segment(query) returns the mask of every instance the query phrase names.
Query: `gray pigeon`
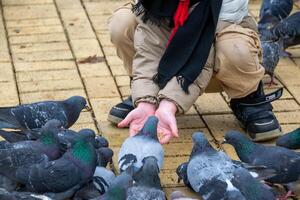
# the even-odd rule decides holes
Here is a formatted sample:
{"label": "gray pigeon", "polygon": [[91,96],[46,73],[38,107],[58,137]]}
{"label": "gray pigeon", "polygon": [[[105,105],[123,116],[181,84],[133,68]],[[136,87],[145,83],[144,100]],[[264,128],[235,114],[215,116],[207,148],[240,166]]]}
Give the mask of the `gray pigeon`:
{"label": "gray pigeon", "polygon": [[127,200],[135,200],[139,199],[150,200],[164,200],[166,199],[165,194],[162,190],[162,189],[159,176],[159,171],[160,171],[157,164],[157,160],[155,157],[151,156],[152,157],[147,157],[143,159],[143,165],[139,170],[138,172],[134,174],[133,178],[135,182],[134,186],[128,189],[127,194]]}
{"label": "gray pigeon", "polygon": [[287,52],[283,51],[289,47],[294,46],[300,44],[300,12],[298,11],[280,22],[280,23],[273,28],[271,30],[273,38],[271,38],[275,41],[276,40],[283,42],[282,47],[283,47],[281,55],[286,56],[290,56],[291,54]]}
{"label": "gray pigeon", "polygon": [[278,64],[281,50],[280,43],[275,41],[261,41],[261,44],[263,52],[263,57],[262,64],[265,69],[265,73],[269,75],[270,75],[271,78],[270,85],[274,84],[276,85],[278,84],[274,82],[274,72],[277,65]]}
{"label": "gray pigeon", "polygon": [[127,191],[133,184],[133,171],[132,167],[128,167],[127,169],[114,179],[106,193],[100,197],[92,199],[93,200],[126,200],[127,198]]}
{"label": "gray pigeon", "polygon": [[82,200],[91,199],[99,197],[105,193],[111,185],[115,178],[115,174],[111,171],[103,167],[101,167],[97,166],[95,172],[93,176],[93,180],[91,181],[85,186],[75,193],[73,200]]}
{"label": "gray pigeon", "polygon": [[[197,192],[205,200],[213,200],[218,199],[223,200],[227,199],[234,200],[241,200],[246,199],[245,195],[242,190],[240,190],[241,185],[238,186],[233,184],[234,175],[235,171],[241,167],[240,165],[236,165],[224,152],[221,152],[214,150],[205,137],[203,133],[195,132],[192,137],[194,144],[190,158],[187,168],[187,175],[188,181],[193,190]],[[249,171],[246,172],[251,176]]]}
{"label": "gray pigeon", "polygon": [[232,145],[235,149],[241,161],[254,165],[263,165],[271,169],[275,170],[276,176],[265,180],[271,183],[289,184],[292,188],[293,185],[289,183],[293,183],[299,181],[300,169],[300,154],[297,153],[285,148],[276,146],[266,146],[259,144],[254,143],[250,140],[244,135],[239,132],[235,131],[229,131],[225,136],[225,142]]}
{"label": "gray pigeon", "polygon": [[127,138],[122,145],[119,154],[118,160],[120,172],[125,171],[128,166],[133,165],[136,171],[142,166],[142,160],[146,157],[154,156],[157,160],[159,169],[161,169],[163,165],[164,153],[163,147],[159,142],[157,135],[157,129],[158,119],[154,116],[150,116],[147,120],[142,129],[138,134],[132,137]]}
{"label": "gray pigeon", "polygon": [[260,32],[264,29],[268,29],[273,27],[279,23],[280,21],[289,16],[293,8],[293,0],[263,0],[263,2],[260,11],[258,26]]}
{"label": "gray pigeon", "polygon": [[95,149],[91,143],[85,138],[80,137],[76,141],[68,151],[60,158],[56,160],[33,165],[19,169],[16,174],[16,177],[19,182],[26,185],[26,187],[29,191],[41,193],[50,192],[56,193],[63,192],[67,190],[71,190],[71,192],[75,192],[75,188],[82,185],[92,179],[96,167],[97,159]]}
{"label": "gray pigeon", "polygon": [[79,96],[75,96],[63,101],[47,101],[29,104],[22,105],[14,107],[8,107],[0,108],[0,128],[7,128],[27,130],[33,129],[40,128],[45,125],[48,121],[52,119],[56,119],[61,122],[63,127],[68,128],[74,124],[78,118],[82,109],[87,108],[87,102],[83,97]]}
{"label": "gray pigeon", "polygon": [[56,133],[56,123],[52,124],[52,122],[48,122],[46,126],[43,127],[41,131],[42,133],[41,137],[36,141],[25,141],[14,143],[8,143],[4,148],[0,149],[0,172],[4,175],[13,180],[16,180],[16,174],[19,168],[26,167],[31,166],[29,165],[40,163],[46,160],[52,160],[56,159],[60,156],[60,152],[58,139]]}
{"label": "gray pigeon", "polygon": [[293,131],[286,134],[282,136],[277,139],[276,144],[277,146],[281,146],[290,149],[299,149],[300,147],[300,128],[298,128],[294,130]]}

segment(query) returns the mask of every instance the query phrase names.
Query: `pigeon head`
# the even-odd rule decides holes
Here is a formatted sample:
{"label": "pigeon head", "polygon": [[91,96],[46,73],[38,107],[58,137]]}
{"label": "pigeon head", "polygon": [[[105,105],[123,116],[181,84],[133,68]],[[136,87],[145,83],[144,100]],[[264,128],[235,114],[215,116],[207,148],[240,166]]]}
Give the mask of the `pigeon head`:
{"label": "pigeon head", "polygon": [[212,147],[209,143],[204,134],[205,133],[200,132],[196,132],[192,135],[193,143],[194,143],[191,156],[192,157],[197,154],[200,153],[201,153],[207,150],[208,149],[212,149]]}
{"label": "pigeon head", "polygon": [[109,143],[107,139],[101,136],[98,136],[98,134],[95,138],[95,148],[97,148],[108,147],[109,145]]}
{"label": "pigeon head", "polygon": [[250,140],[244,135],[241,133],[237,131],[230,131],[225,134],[225,138],[224,143],[226,143],[232,145],[235,149],[238,155],[241,159],[242,160],[246,162],[247,159],[248,161],[248,156],[254,151],[257,146],[257,145]]}
{"label": "pigeon head", "polygon": [[158,118],[154,116],[150,116],[145,123],[142,129],[139,133],[138,135],[144,135],[148,137],[150,137],[154,139],[158,140],[157,135],[157,130]]}
{"label": "pigeon head", "polygon": [[73,96],[63,102],[63,104],[66,109],[67,113],[66,112],[68,119],[68,123],[69,125],[73,125],[76,121],[78,118],[81,111],[85,108],[87,108],[87,102],[85,98],[80,96]]}
{"label": "pigeon head", "polygon": [[106,167],[108,163],[111,163],[112,162],[112,158],[114,154],[114,153],[111,149],[106,147],[103,147],[96,150],[97,153],[98,163],[99,166]]}
{"label": "pigeon head", "polygon": [[59,144],[59,140],[57,135],[61,126],[61,122],[57,120],[54,119],[49,121],[40,129],[41,135],[39,139],[40,142],[45,145],[57,145]]}
{"label": "pigeon head", "polygon": [[78,132],[79,136],[83,137],[84,138],[95,138],[96,134],[95,133],[92,129],[83,129]]}
{"label": "pigeon head", "polygon": [[188,162],[186,162],[181,164],[177,167],[176,172],[176,173],[178,177],[178,184],[182,179],[184,183],[187,186],[191,185],[190,184],[188,180],[187,173]]}
{"label": "pigeon head", "polygon": [[287,134],[282,136],[277,139],[276,144],[278,146],[280,146],[292,149],[298,149],[300,146],[300,128],[297,129]]}
{"label": "pigeon head", "polygon": [[144,158],[142,161],[143,164],[141,168],[133,177],[135,181],[138,186],[142,186],[146,187],[160,189],[161,191],[161,185],[159,177],[159,170],[160,172],[157,162],[158,162],[156,158],[152,156],[151,156]]}

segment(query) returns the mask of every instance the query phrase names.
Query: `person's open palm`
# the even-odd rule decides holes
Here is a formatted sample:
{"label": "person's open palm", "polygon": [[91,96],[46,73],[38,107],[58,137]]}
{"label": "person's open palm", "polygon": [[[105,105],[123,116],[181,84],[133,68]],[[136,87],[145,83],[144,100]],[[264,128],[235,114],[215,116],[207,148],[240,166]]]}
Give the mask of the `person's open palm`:
{"label": "person's open palm", "polygon": [[155,114],[155,116],[159,119],[158,128],[158,133],[162,134],[162,137],[160,137],[160,141],[162,144],[166,144],[167,143],[174,137],[179,137],[178,135],[178,131],[175,114],[177,109],[175,104],[169,101],[165,100],[163,100],[160,104],[160,105]]}
{"label": "person's open palm", "polygon": [[130,136],[133,136],[139,132],[143,127],[145,123],[148,118],[149,117],[155,114],[155,109],[156,111],[155,105],[148,103],[142,102],[138,104],[137,108],[136,108],[129,113],[125,119],[118,124],[118,127],[122,128],[127,127],[129,126],[129,130]]}

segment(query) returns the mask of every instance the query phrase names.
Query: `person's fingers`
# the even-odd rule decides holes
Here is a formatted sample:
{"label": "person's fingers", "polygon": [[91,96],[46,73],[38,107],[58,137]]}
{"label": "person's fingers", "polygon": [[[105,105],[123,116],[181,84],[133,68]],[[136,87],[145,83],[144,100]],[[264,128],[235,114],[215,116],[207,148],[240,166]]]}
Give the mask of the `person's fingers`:
{"label": "person's fingers", "polygon": [[176,121],[172,121],[170,124],[171,131],[173,135],[173,136],[178,138],[179,137],[178,132],[178,130],[177,126]]}
{"label": "person's fingers", "polygon": [[134,136],[138,133],[139,129],[135,126],[131,127],[133,128],[130,128],[129,134],[130,132],[130,137]]}
{"label": "person's fingers", "polygon": [[161,144],[165,144],[169,143],[170,139],[171,141],[172,135],[170,134],[166,135],[164,135],[164,136],[160,141]]}
{"label": "person's fingers", "polygon": [[128,114],[125,119],[121,121],[118,125],[119,129],[120,128],[128,127],[131,122],[133,119],[133,113],[132,112]]}

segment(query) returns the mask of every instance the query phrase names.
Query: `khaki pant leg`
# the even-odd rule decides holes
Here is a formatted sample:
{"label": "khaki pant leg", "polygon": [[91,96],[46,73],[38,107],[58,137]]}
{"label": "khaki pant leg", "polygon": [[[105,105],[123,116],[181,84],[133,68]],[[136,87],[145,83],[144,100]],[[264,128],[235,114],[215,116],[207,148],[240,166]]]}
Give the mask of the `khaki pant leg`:
{"label": "khaki pant leg", "polygon": [[134,44],[133,43],[135,30],[137,25],[136,16],[132,13],[131,8],[132,10],[132,4],[130,3],[126,3],[126,4],[119,8],[115,10],[113,14],[108,20],[109,34],[110,32],[111,41],[114,45],[116,48],[117,54],[119,58],[123,61],[124,65],[125,68],[128,73],[129,76],[132,76],[132,66],[133,58],[135,54]]}
{"label": "khaki pant leg", "polygon": [[240,98],[244,97],[253,92],[257,90],[258,85],[264,75],[264,68],[261,66],[260,61],[261,51],[259,38],[256,32],[252,30],[247,28],[243,28],[239,25],[233,24],[223,30],[217,34],[215,46],[216,46],[216,53],[215,66],[217,71],[216,78],[221,82],[221,86],[230,98]]}

